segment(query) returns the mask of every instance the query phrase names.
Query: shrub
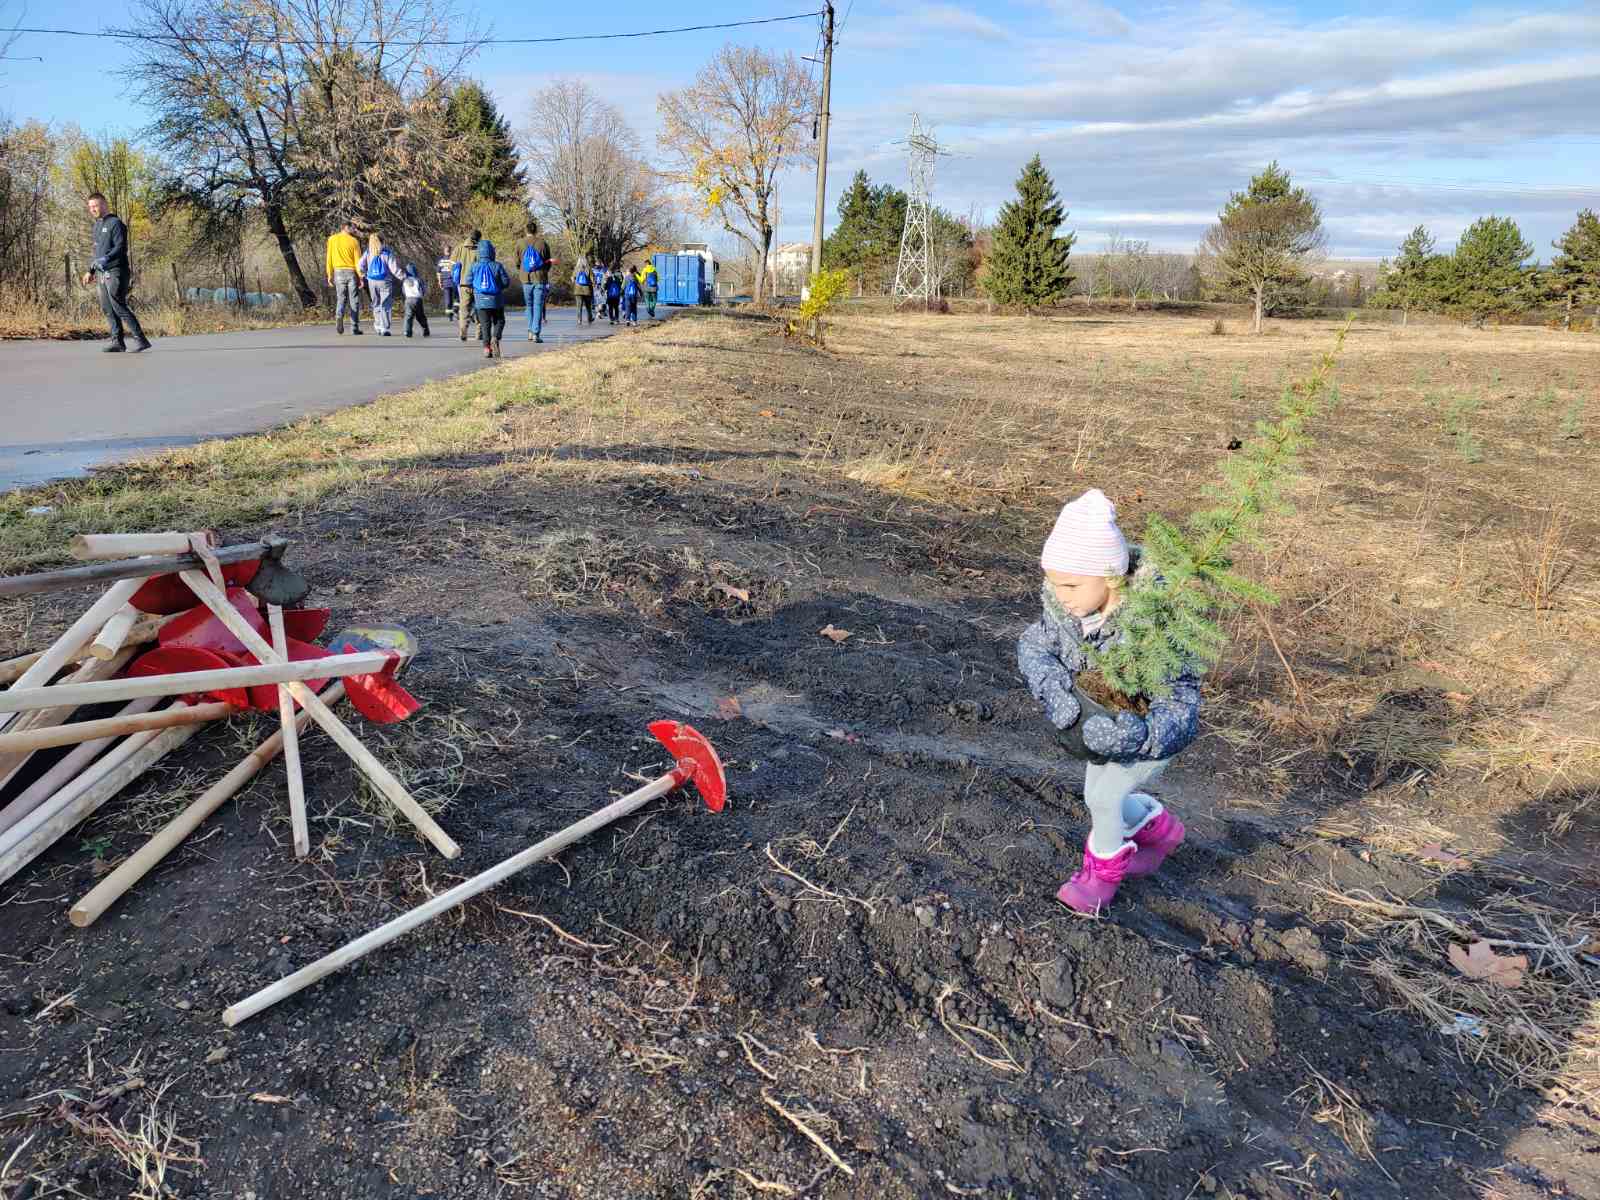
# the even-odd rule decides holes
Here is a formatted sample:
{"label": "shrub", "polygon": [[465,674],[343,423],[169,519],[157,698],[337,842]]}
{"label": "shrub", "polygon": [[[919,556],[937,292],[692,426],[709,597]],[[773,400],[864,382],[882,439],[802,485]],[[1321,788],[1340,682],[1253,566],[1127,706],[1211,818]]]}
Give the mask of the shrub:
{"label": "shrub", "polygon": [[809,335],[819,346],[824,345],[824,319],[848,293],[851,282],[849,270],[844,269],[823,269],[810,278],[808,294],[799,307],[802,328],[808,329]]}

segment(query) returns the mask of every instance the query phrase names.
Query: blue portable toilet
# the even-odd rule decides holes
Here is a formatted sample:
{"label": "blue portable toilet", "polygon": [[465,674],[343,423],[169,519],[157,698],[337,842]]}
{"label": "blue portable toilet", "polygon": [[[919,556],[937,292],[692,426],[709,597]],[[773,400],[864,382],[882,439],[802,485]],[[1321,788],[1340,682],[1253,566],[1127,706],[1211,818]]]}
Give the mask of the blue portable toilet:
{"label": "blue portable toilet", "polygon": [[658,279],[658,299],[661,304],[685,306],[706,303],[709,284],[705,275],[705,261],[698,253],[658,253],[654,258]]}

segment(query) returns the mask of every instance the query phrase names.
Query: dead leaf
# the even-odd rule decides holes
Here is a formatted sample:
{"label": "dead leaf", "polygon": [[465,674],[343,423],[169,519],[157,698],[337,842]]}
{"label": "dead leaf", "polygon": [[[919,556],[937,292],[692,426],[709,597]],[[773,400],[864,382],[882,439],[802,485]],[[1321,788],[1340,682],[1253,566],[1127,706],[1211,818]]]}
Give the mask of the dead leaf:
{"label": "dead leaf", "polygon": [[742,716],[742,706],[737,696],[729,696],[717,700],[717,712],[719,717],[724,720],[733,720]]}
{"label": "dead leaf", "polygon": [[1419,854],[1420,858],[1425,861],[1438,862],[1453,867],[1465,867],[1470,865],[1469,859],[1453,851],[1448,850],[1437,844],[1431,844],[1421,848]]}
{"label": "dead leaf", "polygon": [[962,568],[963,574],[970,578],[981,578],[985,575],[983,570],[972,568]]}
{"label": "dead leaf", "polygon": [[1487,941],[1479,940],[1464,951],[1458,944],[1451,944],[1448,951],[1450,962],[1463,974],[1470,978],[1484,980],[1506,988],[1515,988],[1522,982],[1528,963],[1527,955],[1497,955]]}
{"label": "dead leaf", "polygon": [[256,1092],[249,1097],[252,1101],[269,1104],[286,1104],[291,1103],[291,1099],[285,1096],[262,1092]]}
{"label": "dead leaf", "polygon": [[713,587],[725,594],[728,598],[744,603],[750,603],[751,595],[748,589],[739,588],[718,581]]}
{"label": "dead leaf", "polygon": [[859,736],[848,732],[841,728],[828,730],[828,736],[836,740],[840,740],[849,743],[856,743],[860,741]]}
{"label": "dead leaf", "polygon": [[1462,705],[1472,702],[1473,696],[1467,693],[1452,691],[1447,691],[1442,693],[1443,698],[1455,704]]}
{"label": "dead leaf", "polygon": [[842,643],[853,635],[851,631],[840,629],[830,623],[819,631],[820,635],[829,638],[837,644]]}
{"label": "dead leaf", "polygon": [[772,410],[768,409],[760,410],[759,415],[764,418],[774,418],[777,414]]}

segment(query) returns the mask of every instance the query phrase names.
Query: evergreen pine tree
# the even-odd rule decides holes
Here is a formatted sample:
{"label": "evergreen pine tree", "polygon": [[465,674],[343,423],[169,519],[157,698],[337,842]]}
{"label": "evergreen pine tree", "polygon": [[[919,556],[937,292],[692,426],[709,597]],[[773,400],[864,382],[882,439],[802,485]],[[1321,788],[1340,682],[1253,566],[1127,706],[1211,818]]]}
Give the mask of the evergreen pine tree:
{"label": "evergreen pine tree", "polygon": [[1246,191],[1233,193],[1202,240],[1200,254],[1212,282],[1222,295],[1250,300],[1254,311],[1254,331],[1260,333],[1262,318],[1275,307],[1294,302],[1309,281],[1304,264],[1326,245],[1319,204],[1305,189],[1292,186],[1289,174],[1274,161],[1252,179]]}
{"label": "evergreen pine tree", "polygon": [[907,203],[906,193],[888,184],[872,186],[865,171],[858,171],[838,203],[839,223],[823,242],[823,263],[825,268],[850,270],[867,287],[878,291],[892,274],[903,228]]}
{"label": "evergreen pine tree", "polygon": [[468,81],[458,86],[448,102],[447,117],[451,130],[470,141],[472,167],[471,194],[474,198],[500,203],[525,201],[526,189],[524,174],[520,166],[508,122],[499,112],[493,100],[478,82]]}
{"label": "evergreen pine tree", "polygon": [[1244,603],[1276,603],[1271,591],[1234,570],[1233,553],[1238,542],[1261,547],[1263,526],[1270,516],[1288,509],[1282,490],[1309,441],[1308,424],[1336,398],[1331,372],[1346,331],[1341,331],[1335,344],[1310,374],[1284,388],[1275,420],[1258,422],[1255,436],[1224,462],[1221,482],[1207,490],[1211,505],[1193,514],[1182,526],[1152,513],[1143,533],[1143,556],[1155,576],[1131,580],[1113,616],[1120,634],[1090,658],[1109,686],[1126,697],[1162,698],[1170,693],[1170,681],[1184,669],[1205,670],[1220,657],[1227,640],[1215,617]]}
{"label": "evergreen pine tree", "polygon": [[992,248],[987,259],[983,287],[994,300],[1005,305],[1048,306],[1065,295],[1074,277],[1070,270],[1069,258],[1075,235],[1056,236],[1065,215],[1051,179],[1037,154],[1025,167],[1016,184],[1018,197],[1001,209],[994,231]]}
{"label": "evergreen pine tree", "polygon": [[[1552,295],[1566,305],[1565,325],[1570,329],[1572,308],[1593,305],[1600,309],[1600,219],[1592,210],[1586,209],[1579,213],[1574,223],[1552,247],[1557,251],[1546,274],[1546,282]],[[1597,311],[1595,329],[1600,332],[1600,311]]]}
{"label": "evergreen pine tree", "polygon": [[1441,277],[1446,307],[1480,326],[1488,317],[1525,311],[1533,301],[1533,272],[1524,264],[1534,251],[1513,219],[1489,216],[1475,221],[1462,236]]}
{"label": "evergreen pine tree", "polygon": [[1435,242],[1424,226],[1418,225],[1403,241],[1396,259],[1381,270],[1379,288],[1369,303],[1376,307],[1401,309],[1403,314],[1402,324],[1408,324],[1410,310],[1428,310],[1437,300],[1436,289],[1439,278],[1439,257],[1435,252]]}

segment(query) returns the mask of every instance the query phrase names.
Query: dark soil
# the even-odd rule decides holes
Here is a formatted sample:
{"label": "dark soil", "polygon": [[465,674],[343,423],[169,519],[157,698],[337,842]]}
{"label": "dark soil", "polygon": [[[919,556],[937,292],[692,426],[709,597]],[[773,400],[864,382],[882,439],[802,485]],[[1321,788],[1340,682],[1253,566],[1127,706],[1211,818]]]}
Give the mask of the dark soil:
{"label": "dark soil", "polygon": [[[153,1106],[199,1149],[168,1170],[171,1195],[251,1198],[851,1196],[1413,1198],[1600,1196],[1591,1115],[1516,1088],[1379,990],[1344,924],[1285,881],[1304,878],[1464,910],[1538,885],[1485,867],[1443,875],[1407,858],[1305,833],[1354,793],[1336,778],[1276,809],[1221,782],[1227,745],[1203,738],[1164,781],[1161,794],[1190,824],[1189,841],[1156,878],[1128,885],[1106,919],[1077,919],[1053,900],[1085,837],[1078,769],[1060,753],[1015,672],[1014,637],[1036,614],[1033,546],[1018,544],[1009,513],[888,507],[879,492],[791,466],[765,475],[736,457],[644,445],[606,450],[617,470],[579,486],[556,474],[482,485],[499,459],[437,463],[295,529],[292,556],[342,623],[398,621],[425,647],[405,682],[429,707],[409,724],[362,731],[413,786],[454,796],[440,818],[465,849],[454,863],[374,820],[347,761],[318,733],[304,738],[315,852],[297,865],[289,849],[281,770],[271,770],[89,931],[68,927],[65,910],[97,877],[89,843],[113,861],[139,845],[133,796],[0,889],[6,929],[0,971],[0,1160],[6,1199],[142,1194],[116,1144]],[[645,724],[661,716],[689,719],[713,739],[727,767],[732,802],[721,815],[678,793],[230,1032],[219,1021],[224,1006],[607,802],[663,768]],[[185,784],[189,796],[273,728],[262,718],[244,733],[210,731],[144,795]],[[584,535],[583,569],[535,569],[541,538]],[[855,1174],[835,1169],[778,1109],[804,1119]],[[1341,1111],[1316,1076],[1347,1094]]]}

